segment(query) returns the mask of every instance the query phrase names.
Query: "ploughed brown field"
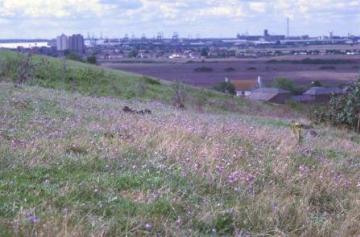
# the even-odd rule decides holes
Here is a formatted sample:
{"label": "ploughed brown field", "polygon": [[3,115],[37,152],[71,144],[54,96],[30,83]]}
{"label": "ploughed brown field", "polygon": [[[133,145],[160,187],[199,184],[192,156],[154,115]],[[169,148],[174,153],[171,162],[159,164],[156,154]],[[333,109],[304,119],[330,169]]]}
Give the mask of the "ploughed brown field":
{"label": "ploughed brown field", "polygon": [[[274,79],[280,77],[284,77],[293,80],[299,84],[306,84],[317,79],[327,85],[331,85],[342,84],[346,82],[359,79],[360,61],[360,56],[291,56],[287,57],[280,57],[253,59],[213,60],[208,60],[204,62],[189,62],[183,61],[169,62],[146,62],[142,63],[122,62],[106,62],[102,64],[105,67],[117,69],[171,81],[179,81],[197,86],[210,87],[215,84],[222,81],[227,77],[231,80],[247,80],[252,79],[256,80],[260,75],[267,84]],[[305,58],[310,58],[313,60],[324,60],[325,63],[317,61],[313,62],[301,63]]]}

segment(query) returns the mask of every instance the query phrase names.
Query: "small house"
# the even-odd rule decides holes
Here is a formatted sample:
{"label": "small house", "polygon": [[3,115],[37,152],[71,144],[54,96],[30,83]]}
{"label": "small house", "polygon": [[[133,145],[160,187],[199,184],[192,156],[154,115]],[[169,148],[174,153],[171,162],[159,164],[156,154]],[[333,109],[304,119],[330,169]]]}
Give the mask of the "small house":
{"label": "small house", "polygon": [[260,88],[255,90],[254,90],[249,97],[250,100],[262,101],[274,103],[282,104],[291,99],[291,92],[286,90],[275,88]]}
{"label": "small house", "polygon": [[238,96],[250,96],[253,90],[259,87],[257,81],[253,80],[231,80],[232,84],[235,86],[236,90],[237,97]]}
{"label": "small house", "polygon": [[304,93],[302,97],[305,103],[306,102],[328,102],[334,94],[335,95],[339,95],[344,94],[344,91],[342,89],[338,88],[334,88],[316,87],[312,87]]}

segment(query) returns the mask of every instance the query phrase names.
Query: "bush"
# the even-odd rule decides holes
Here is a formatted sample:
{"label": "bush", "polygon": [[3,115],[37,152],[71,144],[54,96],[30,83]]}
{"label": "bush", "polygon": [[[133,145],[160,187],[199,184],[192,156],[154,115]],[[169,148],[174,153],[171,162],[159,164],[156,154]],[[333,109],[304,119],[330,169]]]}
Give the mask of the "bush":
{"label": "bush", "polygon": [[321,82],[318,80],[314,80],[316,81],[312,81],[311,84],[312,87],[322,87],[323,86]]}
{"label": "bush", "polygon": [[255,67],[248,67],[247,70],[250,71],[256,71],[258,69]]}
{"label": "bush", "polygon": [[18,84],[22,84],[32,79],[35,70],[33,60],[32,54],[28,53],[30,54],[22,55],[23,56],[15,55],[13,56],[7,55],[2,58],[1,57],[0,66],[0,77],[3,79],[11,80]]}
{"label": "bush", "polygon": [[234,85],[230,82],[229,82],[223,81],[225,82],[222,82],[214,86],[214,89],[221,92],[228,94],[235,95],[236,93],[236,89]]}
{"label": "bush", "polygon": [[201,49],[201,53],[200,51],[202,57],[208,57],[209,53],[209,50],[206,48]]}
{"label": "bush", "polygon": [[322,66],[318,68],[321,70],[336,70],[336,67],[334,66]]}
{"label": "bush", "polygon": [[179,109],[185,109],[185,101],[187,96],[186,91],[186,89],[184,85],[177,81],[173,86],[174,94],[172,100],[174,106]]}
{"label": "bush", "polygon": [[214,70],[212,68],[203,66],[201,67],[195,68],[194,71],[197,72],[211,72]]}
{"label": "bush", "polygon": [[87,57],[87,62],[90,64],[95,64],[96,65],[97,64],[97,60],[96,55],[90,55],[92,56]]}
{"label": "bush", "polygon": [[277,78],[272,82],[272,86],[276,88],[282,89],[290,91],[294,93],[297,93],[298,91],[293,81],[290,80],[286,78]]}
{"label": "bush", "polygon": [[80,62],[83,62],[82,58],[81,57],[81,56],[74,52],[68,51],[66,51],[65,54],[66,59]]}
{"label": "bush", "polygon": [[146,84],[155,85],[161,85],[160,81],[159,81],[155,79],[153,79],[149,77],[144,76],[143,78],[144,82],[148,83]]}
{"label": "bush", "polygon": [[227,67],[229,68],[225,68],[224,71],[227,72],[232,72],[236,71],[236,69],[232,67]]}
{"label": "bush", "polygon": [[324,108],[316,110],[312,118],[315,122],[320,123],[328,123],[334,126],[340,126],[355,130],[355,131],[360,132],[360,80],[350,86],[346,94],[342,95],[334,96],[333,95],[328,105]]}

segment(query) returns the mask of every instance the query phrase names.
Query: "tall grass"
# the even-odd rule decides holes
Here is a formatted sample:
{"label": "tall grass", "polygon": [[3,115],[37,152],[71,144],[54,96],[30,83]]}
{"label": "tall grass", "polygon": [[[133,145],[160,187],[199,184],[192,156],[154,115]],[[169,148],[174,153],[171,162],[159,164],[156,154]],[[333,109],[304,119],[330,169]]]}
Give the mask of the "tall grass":
{"label": "tall grass", "polygon": [[[273,114],[258,116],[235,113],[219,114],[181,110],[156,102],[145,102],[121,100],[114,98],[94,98],[75,93],[24,86],[19,88],[7,83],[0,83],[0,236],[218,236],[358,236],[360,228],[360,174],[359,170],[360,136],[349,132],[319,127],[315,128],[319,135],[315,137],[305,133],[303,142],[299,145],[290,128],[291,119],[275,118]],[[153,111],[151,115],[128,114],[121,111],[125,105],[138,109],[148,108]]]}

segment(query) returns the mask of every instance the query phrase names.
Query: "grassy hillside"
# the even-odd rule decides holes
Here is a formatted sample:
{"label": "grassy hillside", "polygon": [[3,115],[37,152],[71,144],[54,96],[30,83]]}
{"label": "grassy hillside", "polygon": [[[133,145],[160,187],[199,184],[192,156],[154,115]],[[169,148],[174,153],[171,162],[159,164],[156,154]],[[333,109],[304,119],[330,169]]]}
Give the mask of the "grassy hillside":
{"label": "grassy hillside", "polygon": [[[99,67],[74,61],[53,58],[33,55],[29,61],[29,66],[26,66],[28,57],[22,54],[16,53],[10,51],[0,50],[0,81],[11,82],[19,81],[24,76],[26,85],[35,85],[43,87],[64,90],[74,92],[79,92],[84,95],[99,97],[114,97],[124,99],[134,99],[144,101],[158,101],[173,105],[176,100],[176,94],[180,94],[185,107],[196,110],[201,112],[212,111],[222,112],[227,111],[257,114],[262,113],[267,114],[272,113],[275,115],[282,114],[286,117],[291,111],[288,107],[284,107],[272,105],[265,105],[262,103],[249,102],[210,90],[202,89],[184,85],[180,85],[147,77]],[[23,68],[28,68],[27,73],[24,72]]]}
{"label": "grassy hillside", "polygon": [[[317,127],[312,132],[306,131],[303,143],[299,145],[289,126],[291,114],[288,119],[274,118],[274,111],[262,110],[262,117],[240,113],[216,113],[176,110],[166,102],[125,100],[114,91],[115,98],[105,97],[97,98],[64,91],[25,86],[19,87],[2,82],[0,89],[0,236],[65,236],[250,236],[360,236],[360,136],[349,132]],[[143,115],[122,112],[124,105],[139,110],[150,109],[152,114]],[[130,79],[117,72],[110,72],[119,85]],[[44,78],[39,83],[49,83],[56,88],[66,88],[58,82],[48,82]],[[158,90],[171,91],[166,85],[153,85]]]}
{"label": "grassy hillside", "polygon": [[[105,70],[99,67],[74,61],[58,59],[54,58],[35,55],[30,58],[29,77],[26,83],[34,85],[38,85],[51,88],[78,91],[84,94],[96,96],[114,96],[124,98],[132,98],[134,97],[148,99],[160,99],[169,100],[170,94],[170,90],[169,86],[162,85],[160,81],[114,70]],[[3,80],[9,80],[14,81],[18,79],[21,70],[20,67],[24,68],[24,63],[27,59],[27,55],[16,53],[9,51],[0,51],[1,72]]]}

